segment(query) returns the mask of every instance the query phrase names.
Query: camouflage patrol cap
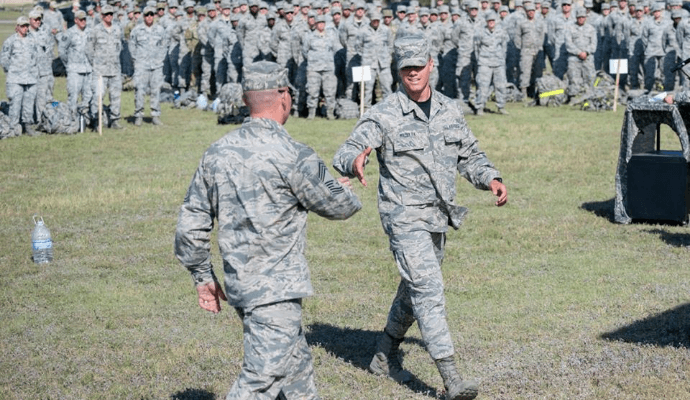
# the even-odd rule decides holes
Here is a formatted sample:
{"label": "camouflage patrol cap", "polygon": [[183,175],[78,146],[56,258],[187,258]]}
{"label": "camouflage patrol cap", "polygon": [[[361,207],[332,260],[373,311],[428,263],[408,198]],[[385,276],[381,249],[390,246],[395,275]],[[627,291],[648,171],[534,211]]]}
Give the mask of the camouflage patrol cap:
{"label": "camouflage patrol cap", "polygon": [[505,12],[508,13],[510,12],[508,6],[506,5],[502,5],[499,9],[499,13]]}
{"label": "camouflage patrol cap", "polygon": [[38,10],[31,10],[28,15],[29,18],[32,19],[37,19],[42,18],[42,13],[37,11]]}
{"label": "camouflage patrol cap", "polygon": [[315,16],[315,23],[326,23],[326,19],[324,15],[322,14]]}
{"label": "camouflage patrol cap", "polygon": [[604,3],[601,5],[601,9],[603,10],[607,9],[605,10],[610,10],[610,4],[606,3]]}
{"label": "camouflage patrol cap", "polygon": [[399,13],[401,12],[406,13],[407,11],[407,10],[406,6],[402,5],[398,6],[396,10],[398,10],[395,12]]}
{"label": "camouflage patrol cap", "polygon": [[243,74],[242,87],[244,92],[253,91],[259,91],[279,89],[286,87],[290,87],[287,69],[274,62],[268,61],[260,61],[251,64],[243,69]]}
{"label": "camouflage patrol cap", "polygon": [[[448,5],[441,5],[443,6],[439,7],[439,13],[449,13],[450,11],[450,9]],[[499,1],[501,0],[497,0]]]}
{"label": "camouflage patrol cap", "polygon": [[74,15],[75,15],[75,19],[77,19],[81,20],[86,18],[86,12],[82,10],[78,10]]}
{"label": "camouflage patrol cap", "polygon": [[561,5],[572,5],[572,1],[570,0],[561,0]]}
{"label": "camouflage patrol cap", "polygon": [[423,8],[420,8],[419,13],[418,13],[420,17],[423,16],[429,16],[430,14],[429,8],[425,7],[421,7]]}
{"label": "camouflage patrol cap", "polygon": [[387,8],[385,9],[383,9],[382,12],[383,17],[393,17],[393,11],[391,9]]}
{"label": "camouflage patrol cap", "polygon": [[112,6],[110,5],[106,5],[101,8],[101,14],[103,15],[110,14],[114,14],[114,10]]}
{"label": "camouflage patrol cap", "polygon": [[585,8],[577,8],[577,9],[575,13],[575,17],[578,18],[583,17],[587,17],[587,12]]}
{"label": "camouflage patrol cap", "polygon": [[19,16],[16,22],[16,26],[30,25],[29,24],[29,19],[25,16]]}
{"label": "camouflage patrol cap", "polygon": [[58,8],[58,3],[56,1],[52,1],[49,3],[49,7],[52,8]]}
{"label": "camouflage patrol cap", "polygon": [[402,37],[394,41],[394,47],[395,57],[397,61],[397,66],[399,70],[406,67],[421,67],[426,65],[430,57],[428,42],[422,34],[410,34]]}
{"label": "camouflage patrol cap", "polygon": [[192,0],[185,0],[183,3],[183,8],[186,9],[191,7],[192,8],[196,7],[195,6],[195,2]]}
{"label": "camouflage patrol cap", "polygon": [[430,15],[438,15],[439,13],[438,9],[436,8],[430,8],[429,13],[430,11]]}
{"label": "camouflage patrol cap", "polygon": [[682,0],[668,0],[667,3],[670,6],[682,6]]}
{"label": "camouflage patrol cap", "polygon": [[307,18],[316,18],[317,15],[315,11],[311,10],[307,13]]}
{"label": "camouflage patrol cap", "polygon": [[[133,13],[138,14],[136,13],[141,13],[142,11],[140,7],[138,6],[134,6],[133,9]],[[155,14],[155,9],[154,12]]]}
{"label": "camouflage patrol cap", "polygon": [[474,9],[472,8],[478,9],[479,7],[479,2],[476,0],[471,0],[467,2],[467,9]]}
{"label": "camouflage patrol cap", "polygon": [[534,4],[530,2],[524,6],[525,11],[535,11],[536,9],[535,5]]}
{"label": "camouflage patrol cap", "polygon": [[233,8],[231,3],[230,0],[222,0],[220,6],[221,9],[229,9]]}
{"label": "camouflage patrol cap", "polygon": [[241,18],[241,14],[239,13],[234,13],[230,15],[230,21],[239,21]]}
{"label": "camouflage patrol cap", "polygon": [[207,13],[207,8],[203,6],[198,6],[194,8],[197,15],[206,15]]}
{"label": "camouflage patrol cap", "polygon": [[216,11],[217,9],[215,5],[216,4],[212,2],[208,2],[206,6],[207,12],[210,11]]}
{"label": "camouflage patrol cap", "polygon": [[451,15],[462,15],[462,13],[459,7],[451,7]]}
{"label": "camouflage patrol cap", "polygon": [[374,20],[382,20],[383,17],[381,13],[375,10],[369,13],[369,19],[373,21]]}
{"label": "camouflage patrol cap", "polygon": [[366,9],[366,3],[363,1],[356,1],[355,4],[355,9]]}
{"label": "camouflage patrol cap", "polygon": [[610,8],[614,8],[612,7],[618,8],[618,2],[615,0],[610,2]]}
{"label": "camouflage patrol cap", "polygon": [[249,0],[248,5],[251,7],[255,7],[253,6],[259,7],[260,5],[260,0]]}
{"label": "camouflage patrol cap", "polygon": [[673,10],[672,15],[671,14],[672,19],[681,18],[683,18],[683,13],[681,9],[675,9],[677,10]]}
{"label": "camouflage patrol cap", "polygon": [[330,13],[332,14],[330,15],[341,14],[342,16],[342,11],[340,7],[332,7]]}
{"label": "camouflage patrol cap", "polygon": [[654,12],[659,11],[663,11],[665,7],[664,6],[662,3],[657,2],[656,1],[652,7],[651,11]]}
{"label": "camouflage patrol cap", "polygon": [[523,7],[523,1],[521,0],[515,0],[514,2],[514,6],[517,8],[518,7]]}
{"label": "camouflage patrol cap", "polygon": [[165,9],[166,7],[166,3],[164,2],[159,2],[157,3],[156,4],[156,9]]}
{"label": "camouflage patrol cap", "polygon": [[492,10],[485,14],[485,19],[487,22],[492,20],[495,21],[499,18],[497,17],[496,13]]}

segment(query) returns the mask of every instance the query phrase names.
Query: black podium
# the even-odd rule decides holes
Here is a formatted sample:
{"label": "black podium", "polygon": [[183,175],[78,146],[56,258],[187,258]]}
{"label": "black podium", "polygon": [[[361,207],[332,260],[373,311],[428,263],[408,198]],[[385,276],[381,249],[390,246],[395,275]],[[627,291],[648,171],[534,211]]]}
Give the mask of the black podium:
{"label": "black podium", "polygon": [[[690,158],[690,148],[685,122],[678,106],[661,103],[653,103],[644,97],[628,105],[621,134],[621,146],[616,177],[616,195],[614,215],[616,222],[629,224],[633,220],[660,220],[687,223],[690,212],[690,181],[688,165]],[[662,124],[668,125],[678,136],[682,150],[678,151],[663,150],[660,140],[660,128]]]}

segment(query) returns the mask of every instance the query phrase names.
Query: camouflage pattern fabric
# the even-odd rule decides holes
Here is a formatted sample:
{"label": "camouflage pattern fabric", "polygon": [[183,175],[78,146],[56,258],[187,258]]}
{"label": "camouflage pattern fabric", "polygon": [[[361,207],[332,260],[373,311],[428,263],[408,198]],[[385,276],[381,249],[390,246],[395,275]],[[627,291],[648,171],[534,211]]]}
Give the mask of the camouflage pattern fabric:
{"label": "camouflage pattern fabric", "polygon": [[555,75],[547,73],[536,80],[536,99],[529,105],[536,105],[557,107],[566,103],[568,99],[566,92],[566,84],[555,76]]}
{"label": "camouflage pattern fabric", "polygon": [[[638,153],[650,152],[655,150],[655,144],[656,124],[661,123],[667,124],[678,135],[682,150],[683,158],[690,163],[690,142],[688,138],[687,127],[676,103],[672,105],[661,102],[650,102],[648,96],[643,96],[628,104],[622,126],[619,157],[615,182],[616,195],[614,209],[614,220],[618,223],[627,224],[633,221],[627,212],[627,167],[632,155]],[[682,100],[688,94],[678,97]]]}
{"label": "camouflage pattern fabric", "polygon": [[164,82],[164,76],[163,69],[168,47],[167,35],[163,27],[155,22],[149,27],[144,24],[137,25],[131,32],[129,45],[134,65],[135,107],[135,117],[143,117],[145,102],[145,96],[148,92],[151,111],[151,116],[161,116],[160,97],[160,92]]}
{"label": "camouflage pattern fabric", "polygon": [[68,104],[72,112],[76,114],[78,98],[80,94],[82,99],[80,107],[89,106],[92,96],[92,68],[87,57],[85,52],[87,41],[87,31],[79,29],[76,24],[61,35],[58,47],[58,53],[66,68],[67,72],[67,82]]}
{"label": "camouflage pattern fabric", "polygon": [[[582,26],[576,23],[570,24],[566,29],[565,40],[565,44],[568,55],[568,67],[567,71],[568,81],[568,95],[574,96],[586,90],[586,88],[591,87],[596,73],[594,69],[594,52],[596,51],[597,41],[596,31],[593,26],[585,22]],[[583,52],[587,54],[586,60],[581,60],[578,55]]]}
{"label": "camouflage pattern fabric", "polygon": [[54,102],[47,104],[43,111],[38,127],[39,130],[51,134],[76,134],[79,130],[79,119],[75,109],[74,113],[68,104],[55,101]]}
{"label": "camouflage pattern fabric", "polygon": [[114,121],[120,119],[122,83],[120,56],[123,35],[122,30],[118,24],[113,23],[109,30],[102,24],[97,25],[89,31],[86,49],[86,54],[93,68],[92,99],[90,110],[92,115],[98,115],[98,97],[99,77],[102,76],[102,91],[100,95],[103,99],[107,91],[109,97],[111,114],[110,117]]}
{"label": "camouflage pattern fabric", "polygon": [[0,140],[20,136],[22,132],[21,126],[18,124],[12,124],[12,123],[6,113],[9,111],[9,106],[6,102],[2,102],[2,112],[0,112]]}
{"label": "camouflage pattern fabric", "polygon": [[273,399],[283,398],[292,399],[318,399],[314,376],[311,353],[305,338],[301,323],[302,312],[301,301],[295,300],[260,306],[248,312],[239,311],[243,318],[244,334],[244,354],[243,367],[225,400],[241,400],[258,398]]}
{"label": "camouflage pattern fabric", "polygon": [[8,116],[12,126],[17,126],[21,122],[30,124],[34,122],[34,107],[36,95],[36,83],[38,82],[37,51],[35,42],[28,37],[21,38],[16,32],[4,42],[0,56],[0,62],[6,74],[6,94],[10,102]]}

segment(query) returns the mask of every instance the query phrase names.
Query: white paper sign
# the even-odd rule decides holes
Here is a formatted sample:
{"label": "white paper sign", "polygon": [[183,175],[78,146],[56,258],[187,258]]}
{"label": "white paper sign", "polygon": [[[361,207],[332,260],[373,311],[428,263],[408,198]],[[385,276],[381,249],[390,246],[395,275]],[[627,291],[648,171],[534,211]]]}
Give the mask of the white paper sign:
{"label": "white paper sign", "polygon": [[352,69],[353,77],[353,82],[370,81],[371,79],[371,74],[370,67],[368,66],[362,66],[360,67],[353,67]]}
{"label": "white paper sign", "polygon": [[[609,64],[609,73],[612,74],[616,74],[617,72],[621,74],[627,74],[628,72],[628,60],[626,59],[610,59]],[[618,67],[618,63],[620,63],[620,68],[618,71],[619,65]]]}

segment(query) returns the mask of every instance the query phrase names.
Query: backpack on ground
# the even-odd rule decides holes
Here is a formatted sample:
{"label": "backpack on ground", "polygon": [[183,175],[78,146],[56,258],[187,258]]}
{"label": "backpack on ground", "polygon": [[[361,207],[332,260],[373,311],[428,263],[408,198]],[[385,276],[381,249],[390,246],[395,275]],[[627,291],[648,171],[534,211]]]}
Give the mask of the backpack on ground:
{"label": "backpack on ground", "polygon": [[49,134],[76,134],[79,130],[79,119],[77,115],[73,115],[66,103],[55,101],[47,103],[42,113],[40,121],[38,125],[38,129]]}
{"label": "backpack on ground", "polygon": [[546,74],[536,80],[536,98],[532,105],[549,106],[556,107],[565,104],[568,100],[568,96],[566,93],[566,84],[561,80],[552,74]]}

